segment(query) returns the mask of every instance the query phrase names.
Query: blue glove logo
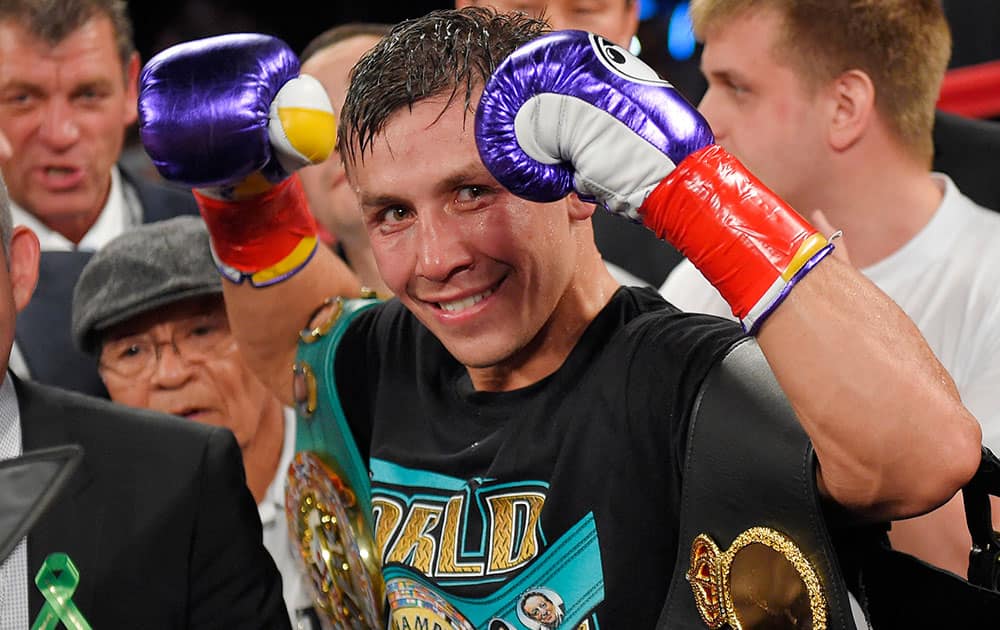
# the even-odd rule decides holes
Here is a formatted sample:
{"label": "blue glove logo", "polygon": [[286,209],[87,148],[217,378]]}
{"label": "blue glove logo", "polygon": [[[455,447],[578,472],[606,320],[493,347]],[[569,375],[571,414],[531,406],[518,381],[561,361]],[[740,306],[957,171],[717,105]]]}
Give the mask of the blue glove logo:
{"label": "blue glove logo", "polygon": [[660,78],[652,68],[623,48],[604,38],[594,34],[589,34],[590,42],[600,61],[608,70],[621,77],[634,82],[648,85],[661,86],[670,86],[669,82]]}

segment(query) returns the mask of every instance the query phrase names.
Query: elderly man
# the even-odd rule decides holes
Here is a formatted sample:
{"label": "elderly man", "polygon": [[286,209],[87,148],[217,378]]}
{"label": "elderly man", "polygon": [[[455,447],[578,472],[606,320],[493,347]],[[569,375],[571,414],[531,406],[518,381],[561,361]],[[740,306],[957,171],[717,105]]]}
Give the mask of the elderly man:
{"label": "elderly man", "polygon": [[[184,423],[158,413],[131,409],[17,378],[7,370],[16,317],[29,303],[38,277],[39,239],[27,226],[13,227],[6,189],[0,180],[0,239],[4,255],[0,266],[0,368],[4,373],[0,389],[0,461],[72,443],[82,447],[80,463],[67,479],[65,487],[6,558],[0,557],[0,626],[12,628],[51,627],[59,619],[78,628],[81,617],[95,628],[288,628],[278,572],[261,542],[260,524],[253,520],[253,502],[245,486],[237,445],[230,432],[214,427]],[[34,587],[54,578],[61,568],[79,580],[60,602],[46,603],[59,592]],[[0,132],[0,154],[8,145]],[[0,484],[8,498],[12,487]]]}
{"label": "elderly man", "polygon": [[219,276],[211,257],[206,228],[198,217],[181,217],[143,226],[114,238],[87,263],[75,288],[73,308],[73,336],[80,349],[98,358],[98,369],[113,401],[130,406],[160,411],[207,424],[225,427],[233,432],[241,449],[247,484],[256,501],[263,526],[264,543],[282,573],[284,598],[295,626],[299,617],[312,617],[309,596],[296,561],[289,550],[284,504],[284,474],[294,453],[295,433],[294,417],[245,366],[227,322]]}

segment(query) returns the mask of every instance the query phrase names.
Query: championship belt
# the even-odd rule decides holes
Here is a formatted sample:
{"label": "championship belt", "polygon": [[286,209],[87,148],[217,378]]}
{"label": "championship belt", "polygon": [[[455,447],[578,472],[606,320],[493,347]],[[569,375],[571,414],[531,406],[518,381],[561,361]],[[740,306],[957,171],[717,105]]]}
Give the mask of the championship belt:
{"label": "championship belt", "polygon": [[346,300],[338,297],[326,300],[313,316],[308,327],[300,333],[300,344],[293,369],[297,419],[296,453],[288,471],[285,502],[289,531],[312,589],[314,605],[325,627],[359,629],[384,627],[385,590],[378,551],[375,545],[369,476],[343,412],[334,378],[334,359],[339,342],[354,316],[377,303],[375,299]]}
{"label": "championship belt", "polygon": [[[890,547],[883,524],[862,524],[834,505],[824,505],[816,486],[814,450],[755,341],[749,337],[733,347],[707,375],[692,410],[685,451],[678,555],[666,600],[657,628],[667,630],[850,630],[868,628],[993,628],[1000,617],[1000,593],[997,589],[1000,536],[991,530],[989,496],[1000,494],[1000,461],[986,448],[979,471],[963,490],[973,544],[969,573],[972,583]],[[858,610],[852,610],[848,584],[855,591]]]}
{"label": "championship belt", "polygon": [[815,480],[815,457],[812,446],[754,340],[747,338],[736,345],[707,375],[692,410],[685,452],[678,554],[667,599],[657,628],[674,630],[723,629],[853,630],[855,626],[844,575],[826,522]]}

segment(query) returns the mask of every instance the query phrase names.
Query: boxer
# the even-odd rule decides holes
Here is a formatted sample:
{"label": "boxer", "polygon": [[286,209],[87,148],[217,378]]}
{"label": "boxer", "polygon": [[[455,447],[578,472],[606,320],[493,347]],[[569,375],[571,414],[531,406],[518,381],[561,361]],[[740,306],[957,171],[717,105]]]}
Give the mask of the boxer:
{"label": "boxer", "polygon": [[[822,494],[863,522],[916,514],[943,502],[974,474],[980,455],[978,425],[961,404],[949,379],[904,314],[852,269],[829,256],[826,240],[713,142],[710,128],[678,94],[627,52],[587,33],[546,33],[545,24],[526,16],[471,8],[436,12],[400,24],[356,65],[340,117],[338,141],[384,281],[397,297],[386,302],[357,302],[359,282],[323,248],[275,282],[226,282],[225,298],[234,333],[260,377],[317,424],[351,438],[368,474],[375,543],[392,623],[402,627],[529,627],[518,601],[537,591],[563,606],[566,627],[655,627],[677,553],[681,474],[689,416],[706,373],[752,332],[818,455],[817,481]],[[278,85],[268,64],[229,61],[229,49],[183,44],[143,79],[145,85],[169,81],[171,93],[143,117],[162,173],[189,173],[196,163],[178,133],[156,134],[157,127],[183,126],[186,134],[205,140],[197,157],[219,162],[236,146],[240,155],[267,155],[271,139],[229,123],[241,108],[182,108],[173,102],[232,103],[247,81],[224,67],[256,68],[253,84]],[[603,265],[590,224],[594,203],[641,221],[688,253],[730,300],[744,327],[712,317],[680,313],[651,290],[620,287]],[[260,193],[202,203],[215,242],[270,242],[288,232],[297,203],[272,193],[295,175]],[[235,167],[230,177],[172,178],[201,186],[235,186],[248,175]],[[172,80],[174,61],[216,69]],[[248,100],[256,112],[268,111],[271,89]],[[235,257],[216,248],[222,262],[234,267]],[[242,272],[274,264],[274,255]],[[906,457],[894,446],[906,435]]]}

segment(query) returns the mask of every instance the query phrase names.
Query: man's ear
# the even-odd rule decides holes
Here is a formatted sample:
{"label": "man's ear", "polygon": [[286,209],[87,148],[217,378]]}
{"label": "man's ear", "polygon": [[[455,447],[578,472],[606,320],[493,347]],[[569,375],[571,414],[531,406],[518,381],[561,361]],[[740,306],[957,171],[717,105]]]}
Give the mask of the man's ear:
{"label": "man's ear", "polygon": [[830,108],[828,139],[832,148],[837,151],[845,151],[858,142],[865,134],[874,120],[875,112],[875,87],[870,77],[862,70],[848,70],[832,81],[828,88]]}
{"label": "man's ear", "polygon": [[128,63],[125,68],[125,110],[123,113],[125,127],[135,123],[138,117],[138,80],[140,69],[140,59],[137,52],[133,52]]}
{"label": "man's ear", "polygon": [[[629,33],[631,34],[629,38],[637,36],[640,19],[640,0],[632,0],[628,4],[627,9],[629,13],[628,20],[628,25]],[[631,42],[625,42],[626,50]]]}
{"label": "man's ear", "polygon": [[36,287],[39,271],[40,248],[39,241],[35,233],[25,226],[18,226],[14,228],[10,246],[8,272],[15,307],[18,312],[22,311],[28,304]]}

